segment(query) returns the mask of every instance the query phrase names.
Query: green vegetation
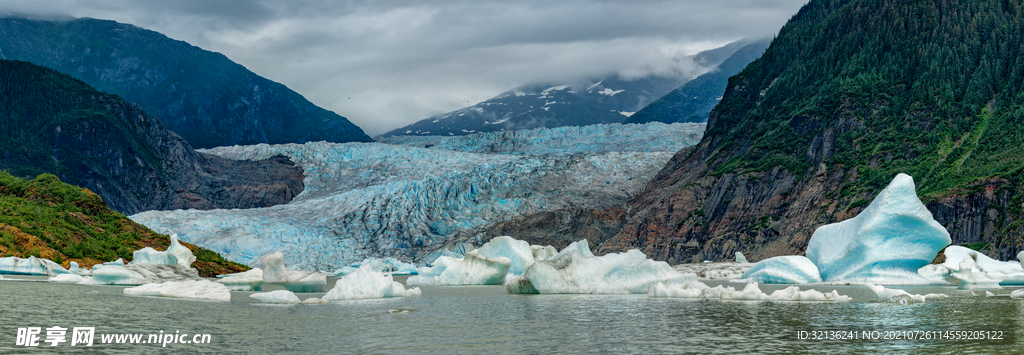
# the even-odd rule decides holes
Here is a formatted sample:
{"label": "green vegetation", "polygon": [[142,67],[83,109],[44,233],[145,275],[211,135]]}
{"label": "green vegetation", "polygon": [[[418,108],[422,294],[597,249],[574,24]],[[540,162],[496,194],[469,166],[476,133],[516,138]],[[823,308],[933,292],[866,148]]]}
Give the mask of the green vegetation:
{"label": "green vegetation", "polygon": [[[830,169],[842,169],[850,179],[839,189],[840,198],[882,190],[897,172],[912,175],[925,199],[977,190],[981,180],[999,178],[1019,187],[1024,164],[1024,82],[1024,3],[992,0],[903,0],[813,0],[792,18],[763,56],[729,81],[730,92],[717,109],[720,115],[706,134],[717,142],[715,159],[709,162],[713,175],[768,171],[779,167],[806,180],[822,162]],[[835,145],[826,152],[823,142],[831,138]],[[858,199],[850,208],[863,205]]]}
{"label": "green vegetation", "polygon": [[[154,232],[143,226],[129,220],[123,215],[110,210],[99,196],[86,189],[63,183],[54,175],[42,174],[29,182],[0,171],[0,256],[39,257],[50,259],[67,267],[71,261],[77,261],[82,267],[122,258],[130,262],[133,251],[149,246],[164,251],[170,242],[168,237]],[[224,260],[219,254],[184,243],[198,257],[193,266],[204,276],[243,271],[249,268],[242,265]]]}

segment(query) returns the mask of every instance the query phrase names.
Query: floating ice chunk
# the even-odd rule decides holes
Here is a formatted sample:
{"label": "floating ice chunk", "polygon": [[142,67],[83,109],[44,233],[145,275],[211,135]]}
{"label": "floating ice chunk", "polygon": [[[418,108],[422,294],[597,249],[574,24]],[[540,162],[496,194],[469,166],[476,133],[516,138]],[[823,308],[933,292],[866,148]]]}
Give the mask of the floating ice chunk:
{"label": "floating ice chunk", "polygon": [[171,281],[177,281],[196,280],[200,279],[197,270],[192,268],[187,268],[175,265],[153,264],[133,264],[124,266],[116,265],[107,265],[92,271],[91,276],[79,283],[81,284],[94,285],[138,285]]}
{"label": "floating ice chunk", "polygon": [[57,283],[70,283],[75,284],[83,281],[87,278],[76,274],[69,273],[67,274],[60,274],[52,276],[46,281]]}
{"label": "floating ice chunk", "polygon": [[1010,293],[1010,297],[1016,299],[1024,298],[1024,289],[1017,289],[1019,290],[1015,290]]}
{"label": "floating ice chunk", "polygon": [[990,277],[986,272],[974,270],[975,262],[971,257],[965,257],[959,264],[958,271],[952,273],[951,277],[961,280],[958,289],[967,290],[1001,289],[1002,287],[998,284],[1003,280],[996,278]]}
{"label": "floating ice chunk", "polygon": [[736,252],[735,255],[735,262],[740,263],[749,263],[747,259],[745,257],[742,252]]}
{"label": "floating ice chunk", "polygon": [[489,258],[479,255],[475,250],[466,254],[464,259],[458,260],[451,263],[439,275],[434,277],[434,284],[446,286],[467,285],[500,285],[505,282],[505,278],[511,265],[511,259],[504,257]]}
{"label": "floating ice chunk", "polygon": [[223,284],[233,291],[262,291],[263,277],[263,270],[259,268],[254,268],[244,272],[225,275],[218,275],[216,282]]}
{"label": "floating ice chunk", "polygon": [[80,274],[81,270],[78,263],[75,261],[70,261],[68,271],[71,273],[76,274]]}
{"label": "floating ice chunk", "polygon": [[0,274],[31,275],[47,275],[64,274],[69,272],[61,266],[48,259],[37,258],[33,256],[24,259],[12,256],[8,257],[0,258]]}
{"label": "floating ice chunk", "polygon": [[837,302],[839,303],[852,301],[851,297],[843,295],[839,295],[836,290],[826,293],[814,290],[809,290],[801,291],[797,286],[792,286],[782,290],[778,290],[767,296],[767,300],[773,301],[794,302]]}
{"label": "floating ice chunk", "polygon": [[111,265],[116,266],[125,266],[124,260],[121,258],[116,259],[118,260],[103,263],[102,265],[105,266]]}
{"label": "floating ice chunk", "polygon": [[293,292],[323,292],[326,287],[326,275],[317,272],[290,270],[285,267],[283,261],[283,254],[279,252],[275,252],[263,257],[262,261],[263,269],[263,282],[268,283],[281,285]]}
{"label": "floating ice chunk", "polygon": [[815,264],[811,262],[808,258],[801,256],[780,256],[766,259],[754,264],[752,268],[742,275],[742,278],[762,283],[771,284],[795,284],[818,283],[822,282],[822,279]]}
{"label": "floating ice chunk", "polygon": [[681,298],[704,299],[739,300],[758,301],[762,300],[788,302],[848,302],[853,299],[848,296],[840,295],[834,290],[828,294],[813,290],[800,291],[799,287],[793,286],[782,290],[778,290],[769,295],[765,294],[760,291],[757,283],[749,283],[740,291],[736,291],[734,287],[718,286],[711,288],[697,280],[683,284],[669,285],[658,283],[652,286],[648,291],[649,297],[662,298]]}
{"label": "floating ice chunk", "polygon": [[974,261],[973,268],[974,272],[983,272],[992,278],[1001,279],[1000,285],[1020,285],[1024,284],[1024,269],[1018,261],[1000,261],[993,259],[982,253],[960,246],[948,246],[944,252],[947,261],[941,265],[952,271],[959,271],[959,262],[966,258],[970,258]]}
{"label": "floating ice chunk", "polygon": [[369,265],[373,270],[388,273],[397,273],[403,270],[414,270],[418,267],[415,264],[403,262],[397,259],[388,257],[390,258],[367,258],[359,263],[343,268],[342,271],[348,271],[341,275],[343,276],[354,271],[363,265]]}
{"label": "floating ice chunk", "polygon": [[230,301],[231,295],[227,287],[222,284],[203,279],[199,280],[176,281],[159,283],[148,283],[140,286],[125,288],[123,292],[125,295],[138,296],[146,296],[197,299],[223,301]]}
{"label": "floating ice chunk", "polygon": [[911,294],[904,290],[894,289],[888,289],[882,286],[871,283],[864,284],[877,295],[880,299],[902,304],[920,303],[924,303],[927,298],[943,298],[948,297],[948,295],[942,294],[929,294],[923,295],[915,294]]}
{"label": "floating ice chunk", "polygon": [[930,264],[923,267],[918,270],[918,274],[925,278],[933,283],[943,283],[947,282],[951,272],[948,268],[941,264]]}
{"label": "floating ice chunk", "polygon": [[493,258],[503,257],[509,259],[511,263],[507,273],[518,275],[523,273],[527,267],[535,261],[534,250],[528,242],[514,239],[508,236],[500,236],[492,239],[475,251],[482,257]]}
{"label": "floating ice chunk", "polygon": [[889,283],[928,283],[927,279],[917,274],[917,270],[930,263],[941,249],[951,243],[948,232],[935,220],[916,195],[913,179],[906,174],[900,174],[857,216],[848,220],[819,227],[812,236],[805,255],[817,266],[823,281],[861,281]]}
{"label": "floating ice chunk", "polygon": [[449,265],[458,261],[461,260],[450,256],[441,256],[434,260],[431,266],[417,268],[418,274],[407,279],[406,283],[410,285],[435,285],[436,283],[435,277],[440,276]]}
{"label": "floating ice chunk", "polygon": [[155,264],[174,265],[178,265],[189,268],[196,258],[188,248],[180,244],[176,234],[170,235],[170,245],[166,251],[161,252],[149,247],[138,250],[133,253],[133,260],[131,264],[151,263]]}
{"label": "floating ice chunk", "polygon": [[300,299],[293,292],[286,290],[278,290],[274,291],[250,294],[249,297],[259,300],[265,303],[294,304],[301,303]]}
{"label": "floating ice chunk", "polygon": [[751,268],[755,264],[746,263],[724,262],[702,263],[691,263],[675,265],[672,269],[684,274],[694,274],[697,278],[715,280],[729,280],[738,279]]}
{"label": "floating ice chunk", "polygon": [[399,283],[394,281],[392,275],[386,275],[380,272],[374,271],[369,266],[361,266],[357,271],[345,276],[337,281],[335,287],[325,294],[321,300],[326,301],[377,298],[416,296],[422,294],[418,287],[406,288]]}
{"label": "floating ice chunk", "polygon": [[[579,252],[571,245],[553,258],[536,262],[528,268],[524,274],[507,282],[506,287],[509,293],[535,293],[611,294],[646,293],[651,286],[658,282],[683,282],[696,280],[693,275],[684,275],[672,269],[667,263],[648,259],[643,253],[635,249],[622,253],[617,253],[596,257],[586,249],[588,256]],[[586,246],[586,239],[573,244]]]}

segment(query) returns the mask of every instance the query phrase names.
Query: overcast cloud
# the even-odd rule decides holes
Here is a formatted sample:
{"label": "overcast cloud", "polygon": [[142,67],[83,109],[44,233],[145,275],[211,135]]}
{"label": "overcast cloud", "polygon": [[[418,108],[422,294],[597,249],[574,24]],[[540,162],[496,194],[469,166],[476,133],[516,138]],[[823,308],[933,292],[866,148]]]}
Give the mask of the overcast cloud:
{"label": "overcast cloud", "polygon": [[260,75],[288,86],[314,103],[350,119],[372,136],[428,117],[480,102],[519,85],[540,82],[559,83],[616,72],[627,75],[668,74],[690,70],[686,61],[672,60],[745,37],[759,37],[774,34],[807,0],[679,0],[499,1],[487,0],[445,1],[179,0],[136,1],[132,0],[44,0],[22,1],[0,0],[0,12],[109,19],[132,24],[223,54]]}

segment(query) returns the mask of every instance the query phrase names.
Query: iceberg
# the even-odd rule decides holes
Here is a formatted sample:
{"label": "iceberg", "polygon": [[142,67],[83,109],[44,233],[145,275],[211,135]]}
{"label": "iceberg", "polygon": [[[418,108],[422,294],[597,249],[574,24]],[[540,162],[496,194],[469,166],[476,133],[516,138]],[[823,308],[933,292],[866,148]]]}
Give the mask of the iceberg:
{"label": "iceberg", "polygon": [[68,271],[71,273],[76,274],[80,274],[82,270],[80,269],[79,264],[75,261],[70,261]]}
{"label": "iceberg", "polygon": [[941,249],[952,243],[948,233],[917,198],[913,179],[905,174],[899,174],[892,181],[861,213],[852,219],[820,227],[813,233],[805,254],[818,268],[823,281],[854,281],[882,283],[924,284],[930,282],[917,273],[918,269],[930,263]]}
{"label": "iceberg", "polygon": [[678,298],[732,300],[759,301],[792,302],[849,302],[853,298],[843,295],[839,295],[836,290],[826,293],[814,290],[801,291],[799,287],[793,286],[773,292],[771,295],[765,294],[760,290],[757,283],[749,283],[739,292],[735,288],[720,285],[712,288],[698,281],[692,281],[681,284],[667,284],[659,282],[651,287],[648,291],[648,296],[654,298]]}
{"label": "iceberg", "polygon": [[274,252],[262,258],[263,268],[263,281],[267,283],[281,285],[290,291],[295,292],[323,292],[326,287],[326,275],[321,273],[306,271],[289,270],[284,265],[282,252]]}
{"label": "iceberg", "polygon": [[717,262],[705,263],[691,263],[675,265],[673,269],[681,273],[687,274],[688,273],[696,275],[697,278],[711,280],[727,280],[740,279],[754,264],[747,263],[725,262]]}
{"label": "iceberg", "polygon": [[[474,251],[480,256],[490,258],[496,258],[503,257],[509,259],[511,264],[506,273],[517,275],[522,274],[535,260],[535,251],[528,242],[514,239],[508,236],[500,236],[492,239]],[[544,256],[544,250],[547,250],[542,247],[535,250]]]}
{"label": "iceberg", "polygon": [[423,277],[410,278],[411,284],[424,285],[456,286],[463,285],[500,285],[504,283],[512,263],[510,259],[505,257],[488,258],[480,255],[475,250],[466,254],[464,259],[446,260],[446,265],[434,268],[444,268],[437,276],[430,276],[437,271],[429,270],[427,275],[420,275]]}
{"label": "iceberg", "polygon": [[938,284],[946,283],[951,273],[951,271],[942,264],[930,264],[923,267],[918,270],[918,274],[931,282],[931,283]]}
{"label": "iceberg", "polygon": [[157,283],[149,283],[134,287],[125,288],[123,291],[124,295],[179,298],[223,301],[230,301],[231,294],[227,287],[221,284],[207,280],[202,279],[200,280],[176,281]]}
{"label": "iceberg", "polygon": [[263,276],[263,270],[259,268],[254,268],[247,271],[238,273],[223,275],[218,275],[216,282],[223,284],[228,287],[231,291],[261,291],[264,283]]}
{"label": "iceberg", "polygon": [[1001,261],[993,259],[984,254],[962,246],[950,246],[945,249],[944,254],[947,260],[941,265],[954,272],[960,270],[960,262],[967,258],[973,259],[973,263],[972,267],[975,273],[981,272],[986,274],[989,278],[1001,279],[1000,285],[1024,285],[1024,269],[1019,261]]}
{"label": "iceberg", "polygon": [[432,265],[418,268],[417,271],[418,274],[407,279],[406,283],[410,285],[436,285],[436,277],[441,275],[445,270],[450,265],[461,260],[466,256],[464,254],[459,258],[448,256],[440,256],[434,260]]}
{"label": "iceberg", "polygon": [[927,294],[925,295],[911,294],[904,290],[894,289],[888,289],[882,286],[871,283],[864,284],[880,298],[878,299],[886,300],[890,302],[903,304],[920,303],[924,303],[929,298],[944,298],[950,296],[943,294]]}
{"label": "iceberg", "polygon": [[59,274],[52,276],[47,280],[48,282],[76,284],[84,281],[86,278],[82,276],[71,273],[66,274]]}
{"label": "iceberg", "polygon": [[249,295],[249,297],[259,300],[265,303],[292,304],[301,303],[300,299],[293,292],[286,290],[276,290],[276,291],[256,293]]}
{"label": "iceberg", "polygon": [[417,296],[422,293],[418,287],[406,288],[399,283],[394,281],[392,276],[381,273],[373,270],[368,266],[361,266],[357,271],[338,279],[334,287],[323,296],[321,300],[328,301],[360,299]]}
{"label": "iceberg", "polygon": [[650,260],[639,250],[633,249],[623,253],[614,253],[595,258],[587,249],[585,254],[579,252],[579,245],[587,246],[583,239],[575,247],[571,245],[552,258],[535,262],[521,275],[510,280],[505,284],[509,293],[572,294],[645,294],[653,284],[660,282],[683,282],[696,280],[695,276],[680,274],[664,262]]}
{"label": "iceberg", "polygon": [[29,275],[37,275],[41,276],[70,273],[69,271],[53,261],[32,256],[28,258],[10,257],[0,258],[0,274]]}
{"label": "iceberg", "polygon": [[958,289],[965,290],[978,290],[1001,289],[1000,283],[1002,279],[990,277],[988,274],[982,271],[975,271],[975,261],[971,257],[967,257],[960,261],[958,269],[950,275],[952,277],[958,279],[960,282]]}
{"label": "iceberg", "polygon": [[146,263],[170,265],[179,265],[183,267],[189,267],[197,259],[190,250],[179,243],[177,234],[170,235],[170,245],[166,251],[161,252],[149,247],[138,250],[133,253],[133,260],[130,264],[139,264]]}
{"label": "iceberg", "polygon": [[1015,290],[1010,293],[1010,297],[1014,299],[1019,299],[1024,298],[1024,289],[1017,289],[1019,290]]}
{"label": "iceberg", "polygon": [[139,285],[172,281],[199,280],[198,271],[192,268],[187,268],[176,265],[152,264],[132,264],[128,265],[107,265],[93,269],[89,277],[78,283],[88,285]]}
{"label": "iceberg", "polygon": [[796,284],[819,283],[823,281],[819,274],[817,266],[807,258],[802,256],[780,256],[766,259],[754,264],[741,278],[767,284]]}
{"label": "iceberg", "polygon": [[736,252],[735,255],[735,262],[738,263],[749,263],[742,252]]}

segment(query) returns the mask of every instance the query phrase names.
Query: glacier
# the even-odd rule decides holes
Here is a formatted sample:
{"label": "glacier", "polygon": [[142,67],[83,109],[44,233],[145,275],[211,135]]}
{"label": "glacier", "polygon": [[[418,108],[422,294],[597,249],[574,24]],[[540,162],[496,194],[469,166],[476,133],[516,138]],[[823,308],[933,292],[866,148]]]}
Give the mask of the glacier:
{"label": "glacier", "polygon": [[916,272],[932,261],[939,251],[951,243],[949,234],[944,227],[934,220],[931,214],[917,197],[913,178],[905,174],[899,174],[890,183],[870,204],[867,208],[855,217],[844,221],[819,227],[813,234],[807,248],[806,255],[817,267],[822,279],[827,282],[846,281],[885,283],[926,284],[931,282]]}
{"label": "glacier", "polygon": [[[146,211],[129,218],[161,233],[177,232],[181,240],[218,252],[229,260],[257,267],[260,256],[280,250],[290,266],[299,270],[333,271],[367,258],[390,258],[421,263],[427,255],[466,240],[493,223],[536,212],[569,208],[603,208],[618,204],[640,191],[678,150],[697,142],[677,133],[676,125],[646,125],[589,128],[607,131],[584,138],[553,129],[545,133],[531,132],[527,136],[548,136],[534,144],[511,143],[520,154],[491,154],[468,152],[488,150],[494,139],[469,136],[451,147],[462,151],[377,143],[318,143],[216,147],[202,152],[237,160],[261,160],[277,155],[287,156],[304,169],[304,191],[288,204],[258,209]],[[663,139],[652,139],[650,133],[669,130]],[[695,126],[684,130],[698,132]]]}

